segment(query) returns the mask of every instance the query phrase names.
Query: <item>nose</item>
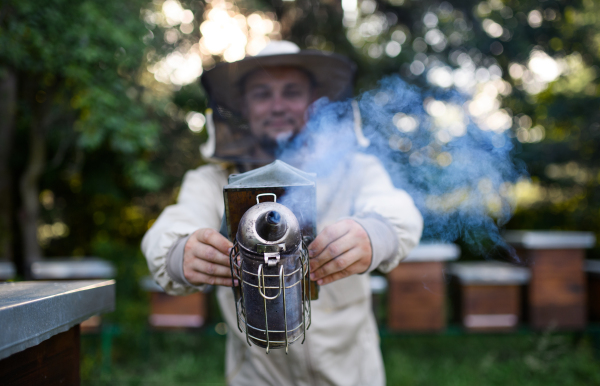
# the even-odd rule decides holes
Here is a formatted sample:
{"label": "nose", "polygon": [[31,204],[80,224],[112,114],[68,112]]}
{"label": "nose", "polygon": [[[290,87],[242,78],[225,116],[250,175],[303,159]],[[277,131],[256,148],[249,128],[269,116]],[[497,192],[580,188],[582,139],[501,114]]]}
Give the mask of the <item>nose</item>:
{"label": "nose", "polygon": [[284,113],[285,109],[285,102],[281,96],[279,95],[275,95],[274,99],[273,97],[272,109],[271,109],[273,114],[279,115]]}

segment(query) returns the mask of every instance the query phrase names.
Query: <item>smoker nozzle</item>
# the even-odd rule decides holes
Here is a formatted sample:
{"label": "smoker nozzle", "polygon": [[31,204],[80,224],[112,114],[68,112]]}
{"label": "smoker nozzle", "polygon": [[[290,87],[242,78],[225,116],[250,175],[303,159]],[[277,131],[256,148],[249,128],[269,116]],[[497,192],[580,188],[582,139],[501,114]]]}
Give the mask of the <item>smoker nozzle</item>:
{"label": "smoker nozzle", "polygon": [[267,213],[266,217],[267,223],[268,223],[273,226],[275,226],[279,224],[281,220],[281,215],[276,211],[271,211]]}
{"label": "smoker nozzle", "polygon": [[285,220],[280,213],[274,210],[271,210],[259,218],[256,223],[256,230],[258,235],[262,238],[267,241],[276,241],[281,239],[285,234],[287,230],[287,225]]}

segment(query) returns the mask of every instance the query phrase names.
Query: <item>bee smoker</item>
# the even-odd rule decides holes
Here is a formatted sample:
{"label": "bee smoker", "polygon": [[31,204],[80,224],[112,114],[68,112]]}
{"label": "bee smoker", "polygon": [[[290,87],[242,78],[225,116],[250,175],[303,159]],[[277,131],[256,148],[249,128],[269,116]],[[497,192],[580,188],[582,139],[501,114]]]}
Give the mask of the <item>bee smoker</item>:
{"label": "bee smoker", "polygon": [[305,284],[309,279],[308,251],[302,241],[299,225],[295,216],[288,208],[275,202],[259,202],[260,197],[270,195],[276,200],[275,193],[257,194],[257,204],[249,209],[241,219],[233,249],[230,255],[232,279],[237,279],[240,284],[239,299],[236,299],[236,310],[238,317],[238,326],[241,331],[245,331],[248,343],[252,342],[260,347],[266,348],[267,354],[271,348],[286,348],[286,353],[289,345],[305,335],[310,323],[310,296],[303,288],[311,288]]}
{"label": "bee smoker", "polygon": [[[225,219],[222,229],[226,227],[227,235],[235,243],[230,255],[232,281],[238,279],[238,285],[234,289],[238,329],[246,334],[248,345],[254,344],[265,349],[268,354],[270,349],[285,348],[287,353],[289,345],[304,337],[311,321],[310,300],[318,296],[318,290],[309,278],[309,260],[306,246],[314,237],[316,226],[315,184],[313,175],[302,172],[280,161],[276,161],[266,166],[243,174],[230,176],[229,184],[224,187],[225,207]],[[264,201],[268,197],[273,200]]]}

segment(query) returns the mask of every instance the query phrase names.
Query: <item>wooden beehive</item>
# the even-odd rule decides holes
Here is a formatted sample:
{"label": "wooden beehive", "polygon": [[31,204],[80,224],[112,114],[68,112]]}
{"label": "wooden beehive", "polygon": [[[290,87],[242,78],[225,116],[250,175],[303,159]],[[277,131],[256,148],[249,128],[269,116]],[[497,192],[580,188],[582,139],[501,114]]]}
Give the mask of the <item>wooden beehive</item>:
{"label": "wooden beehive", "polygon": [[459,248],[453,244],[430,244],[419,246],[412,251],[407,258],[388,274],[389,289],[388,296],[388,328],[392,331],[440,331],[446,327],[445,308],[445,300],[446,296],[444,274],[444,261],[457,259],[460,253]]}
{"label": "wooden beehive", "polygon": [[28,385],[80,385],[80,321],[93,315],[115,311],[115,280],[86,280],[84,281],[24,281],[0,285],[0,324],[2,332],[0,334],[0,384],[4,386]]}
{"label": "wooden beehive", "polygon": [[14,278],[16,274],[16,270],[13,263],[9,261],[0,261],[0,282],[10,280]]}
{"label": "wooden beehive", "polygon": [[506,233],[505,237],[508,242],[516,248],[517,254],[521,261],[531,269],[531,279],[527,291],[528,306],[527,311],[530,325],[535,329],[581,329],[585,327],[586,321],[586,280],[583,268],[585,253],[584,249],[591,247],[595,244],[595,238],[592,233],[578,232],[548,232],[512,231]]}
{"label": "wooden beehive", "polygon": [[150,326],[155,329],[175,329],[198,328],[204,325],[207,318],[207,294],[199,292],[184,296],[173,296],[166,294],[162,288],[156,284],[151,277],[147,277],[142,280],[141,284],[142,288],[150,293],[150,314],[148,320]]}
{"label": "wooden beehive", "polygon": [[[116,278],[116,268],[111,262],[95,257],[82,257],[80,258],[50,258],[32,263],[31,268],[32,279],[37,280],[51,281],[73,280],[110,279]],[[80,323],[80,329],[82,334],[93,333],[99,332],[102,324],[102,317],[99,315],[95,315]]]}
{"label": "wooden beehive", "polygon": [[600,260],[587,260],[585,263],[585,269],[587,273],[587,294],[588,304],[589,320],[596,322],[600,322]]}
{"label": "wooden beehive", "polygon": [[448,273],[455,278],[458,286],[457,296],[454,303],[455,313],[459,318],[464,328],[468,331],[510,331],[516,329],[521,319],[521,307],[522,289],[529,279],[530,275],[528,269],[511,265],[506,263],[482,261],[482,262],[455,263],[448,266]]}

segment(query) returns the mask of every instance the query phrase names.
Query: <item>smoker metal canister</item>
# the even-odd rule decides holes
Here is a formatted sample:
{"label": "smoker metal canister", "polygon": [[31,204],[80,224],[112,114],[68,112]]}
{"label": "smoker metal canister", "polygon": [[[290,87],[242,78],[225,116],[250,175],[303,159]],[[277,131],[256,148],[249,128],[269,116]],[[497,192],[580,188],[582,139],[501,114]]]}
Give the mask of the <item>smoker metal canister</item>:
{"label": "smoker metal canister", "polygon": [[[225,212],[221,226],[221,233],[233,242],[237,233],[239,222],[246,211],[256,204],[256,195],[267,193],[276,194],[278,203],[283,204],[292,211],[298,220],[304,244],[309,245],[316,236],[316,175],[312,173],[306,173],[289,165],[282,161],[278,160],[270,164],[241,174],[233,174],[229,176],[228,184],[223,188]],[[307,280],[306,284],[312,300],[318,300],[319,287],[316,282]]]}
{"label": "smoker metal canister", "polygon": [[287,348],[290,344],[303,337],[310,322],[310,295],[303,290],[308,279],[308,258],[297,219],[288,208],[275,202],[258,203],[260,196],[273,196],[276,201],[275,194],[259,194],[257,198],[257,203],[244,214],[239,224],[232,256],[232,275],[238,278],[240,285],[239,298],[235,299],[238,318],[238,326],[246,332],[248,342],[267,349],[267,354],[271,348]]}

